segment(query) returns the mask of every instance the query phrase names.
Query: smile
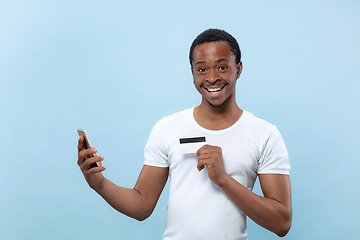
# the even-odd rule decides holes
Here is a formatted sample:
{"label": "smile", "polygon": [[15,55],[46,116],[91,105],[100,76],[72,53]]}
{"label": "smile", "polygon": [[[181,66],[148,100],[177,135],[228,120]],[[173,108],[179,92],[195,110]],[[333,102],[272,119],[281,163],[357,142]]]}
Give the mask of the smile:
{"label": "smile", "polygon": [[205,89],[210,93],[215,94],[221,91],[225,86],[224,84],[223,86],[219,87],[208,87],[204,86],[203,88]]}

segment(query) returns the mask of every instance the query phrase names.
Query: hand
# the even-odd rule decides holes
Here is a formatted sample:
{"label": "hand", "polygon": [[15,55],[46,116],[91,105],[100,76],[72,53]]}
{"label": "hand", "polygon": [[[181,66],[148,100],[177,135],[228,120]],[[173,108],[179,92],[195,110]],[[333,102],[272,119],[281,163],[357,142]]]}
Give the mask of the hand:
{"label": "hand", "polygon": [[[101,172],[107,169],[103,166],[102,166],[101,162],[104,158],[101,156],[97,156],[96,154],[97,150],[95,148],[85,149],[84,148],[84,137],[80,136],[78,144],[78,159],[77,163],[79,166],[84,176],[90,187],[95,188],[95,187],[99,187],[101,188],[104,177]],[[91,164],[95,163],[98,162],[99,166],[97,167],[90,168]]]}
{"label": "hand", "polygon": [[208,176],[211,181],[220,186],[223,178],[228,175],[227,174],[224,168],[222,150],[220,147],[208,145],[205,145],[199,149],[194,156],[198,156],[198,162],[197,167],[200,172],[206,165],[208,172]]}

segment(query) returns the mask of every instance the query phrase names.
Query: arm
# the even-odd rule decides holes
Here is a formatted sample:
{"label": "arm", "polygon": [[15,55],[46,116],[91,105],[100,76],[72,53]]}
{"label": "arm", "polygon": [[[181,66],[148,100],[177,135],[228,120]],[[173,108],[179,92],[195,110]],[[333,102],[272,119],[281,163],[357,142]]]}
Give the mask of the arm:
{"label": "arm", "polygon": [[291,192],[290,187],[290,180],[288,175],[272,174],[259,175],[259,178],[264,197],[259,196],[252,192],[228,175],[224,177],[219,185],[222,189],[243,212],[259,225],[273,232],[281,237],[285,236],[290,229],[292,216]]}
{"label": "arm", "polygon": [[288,175],[272,174],[265,174],[259,175],[259,178],[264,197],[259,196],[249,190],[226,173],[223,166],[223,162],[221,148],[207,145],[198,150],[197,155],[199,158],[197,166],[200,172],[206,165],[209,178],[223,190],[241,210],[255,222],[261,226],[273,232],[279,236],[285,236],[290,229],[291,225],[292,213],[291,192],[290,179]]}
{"label": "arm", "polygon": [[128,216],[141,221],[150,216],[155,207],[159,197],[166,183],[168,176],[168,168],[162,168],[147,166],[145,164],[133,189],[121,187],[116,185],[104,177],[102,173],[105,169],[105,167],[101,166],[89,169],[90,165],[95,162],[101,162],[104,158],[100,156],[88,157],[91,153],[97,153],[95,148],[84,150],[83,145],[83,138],[80,136],[78,148],[79,153],[78,156],[78,164],[86,180],[91,188],[92,188],[100,195],[114,208],[118,211]]}

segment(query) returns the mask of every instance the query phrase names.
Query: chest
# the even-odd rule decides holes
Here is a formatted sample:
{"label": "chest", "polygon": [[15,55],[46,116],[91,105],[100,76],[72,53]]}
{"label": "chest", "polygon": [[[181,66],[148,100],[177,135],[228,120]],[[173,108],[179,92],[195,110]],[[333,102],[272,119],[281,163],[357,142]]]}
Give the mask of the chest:
{"label": "chest", "polygon": [[[250,189],[251,189],[256,179],[257,175],[258,160],[261,154],[261,150],[257,141],[250,136],[243,136],[240,134],[226,134],[221,136],[205,135],[207,144],[220,147],[223,154],[224,168],[227,173],[239,182]],[[197,157],[193,154],[183,154],[180,149],[179,141],[176,136],[170,143],[169,150],[170,176],[183,181],[193,175],[206,179],[207,172],[200,173],[205,176],[199,175],[196,168],[198,161]]]}

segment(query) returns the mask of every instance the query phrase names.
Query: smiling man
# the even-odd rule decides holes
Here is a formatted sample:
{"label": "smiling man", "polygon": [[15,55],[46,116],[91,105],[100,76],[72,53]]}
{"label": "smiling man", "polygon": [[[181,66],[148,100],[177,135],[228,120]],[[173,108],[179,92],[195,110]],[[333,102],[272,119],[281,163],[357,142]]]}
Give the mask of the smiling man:
{"label": "smiling man", "polygon": [[[89,168],[92,163],[103,161],[103,156],[87,157],[96,152],[96,148],[84,150],[83,137],[80,137],[78,147],[78,163],[89,185],[117,210],[138,220],[143,220],[150,216],[169,176],[170,176],[170,190],[165,231],[163,240],[220,239],[247,239],[246,226],[246,215],[256,223],[280,236],[285,236],[290,229],[292,216],[292,210],[288,155],[283,139],[275,126],[254,116],[248,112],[239,108],[236,102],[236,83],[242,72],[241,54],[237,41],[225,31],[216,29],[209,29],[200,34],[194,41],[190,49],[190,62],[195,86],[202,98],[200,105],[163,118],[154,126],[145,148],[145,162],[135,187],[131,189],[117,186],[103,176],[104,166]],[[251,190],[258,176],[264,196],[255,195]],[[183,145],[200,144],[193,150],[184,151]]]}

